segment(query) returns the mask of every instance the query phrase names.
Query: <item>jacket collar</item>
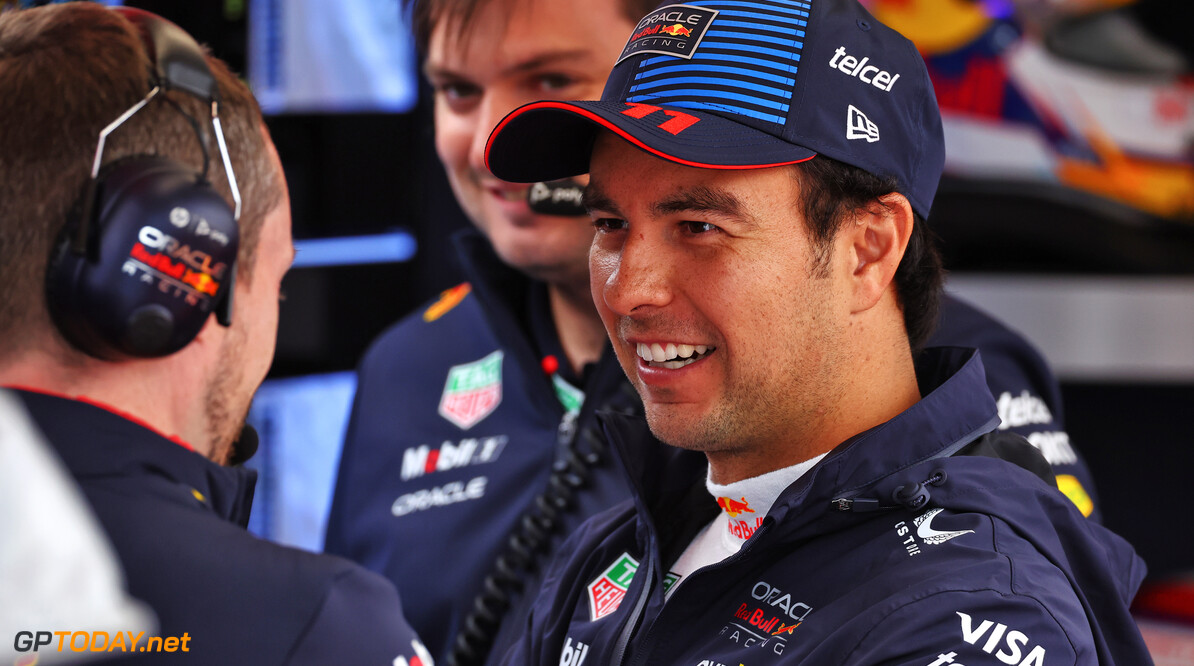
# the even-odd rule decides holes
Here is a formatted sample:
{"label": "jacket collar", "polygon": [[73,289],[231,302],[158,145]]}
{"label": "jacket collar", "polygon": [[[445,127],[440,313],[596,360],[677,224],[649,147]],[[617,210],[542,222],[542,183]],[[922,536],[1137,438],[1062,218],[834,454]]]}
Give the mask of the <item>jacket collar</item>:
{"label": "jacket collar", "polygon": [[453,239],[466,277],[469,281],[487,320],[491,323],[500,345],[509,353],[526,357],[518,359],[537,367],[539,363],[529,342],[531,333],[524,322],[529,308],[529,300],[532,289],[542,287],[523,274],[503,263],[486,237],[475,229],[466,229],[454,235]]}
{"label": "jacket collar", "polygon": [[890,420],[852,437],[835,448],[807,476],[807,480],[786,491],[777,505],[786,498],[793,499],[792,491],[801,487],[821,486],[831,490],[836,497],[852,497],[884,478],[926,460],[950,456],[982,434],[996,428],[999,422],[997,409],[985,381],[985,372],[978,352],[971,349],[942,347],[924,350],[916,365],[917,377],[923,398],[914,405]]}
{"label": "jacket collar", "polygon": [[[932,348],[920,353],[916,366],[923,399],[894,418],[844,441],[779,496],[768,517],[783,524],[787,515],[799,507],[787,525],[804,524],[822,513],[805,507],[829,509],[831,499],[856,496],[878,483],[925,460],[951,455],[978,436],[995,428],[999,422],[996,406],[985,383],[985,373],[977,351],[960,348]],[[631,481],[641,513],[654,516],[688,494],[687,489],[703,483],[705,463],[703,454],[675,449],[657,441],[648,430],[644,419],[603,413],[606,428]]]}
{"label": "jacket collar", "polygon": [[34,420],[77,480],[86,485],[88,481],[121,483],[148,480],[156,481],[150,487],[170,500],[190,505],[198,503],[230,522],[247,525],[257,473],[247,468],[221,466],[147,426],[97,404],[55,395],[17,389],[19,394]]}
{"label": "jacket collar", "polygon": [[[517,368],[526,368],[535,373],[541,366],[541,359],[532,343],[534,336],[530,326],[532,289],[547,289],[543,283],[533,280],[502,262],[485,236],[475,229],[470,228],[457,233],[453,238],[466,277],[470,282],[479,304],[499,345],[507,355],[512,356]],[[611,346],[607,344],[595,369],[586,379],[584,389],[586,393],[607,396],[620,392],[619,386],[629,386]],[[628,411],[639,402],[630,389],[625,396],[614,396],[613,403],[624,411]],[[546,404],[558,405],[549,382],[541,382],[545,390],[531,399],[541,399]],[[544,328],[550,327],[554,334],[554,325],[548,323]],[[591,408],[607,407],[604,403]]]}

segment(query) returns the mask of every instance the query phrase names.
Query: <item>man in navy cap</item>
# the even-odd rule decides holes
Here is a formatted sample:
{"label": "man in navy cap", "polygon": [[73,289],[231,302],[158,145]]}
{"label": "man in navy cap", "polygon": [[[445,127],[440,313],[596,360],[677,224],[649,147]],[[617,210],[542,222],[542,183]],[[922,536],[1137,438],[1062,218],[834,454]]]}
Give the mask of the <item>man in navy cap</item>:
{"label": "man in navy cap", "polygon": [[1002,430],[977,352],[961,348],[922,348],[935,320],[943,271],[925,223],[945,159],[940,119],[925,67],[912,44],[871,17],[855,0],[700,0],[658,8],[638,22],[597,102],[532,102],[502,120],[487,145],[487,167],[503,181],[532,182],[591,174],[584,198],[597,232],[589,255],[592,294],[616,355],[644,403],[645,419],[608,414],[605,428],[627,472],[635,500],[589,520],[559,552],[531,614],[529,632],[506,660],[518,664],[682,664],[783,663],[916,665],[1148,663],[1147,651],[1126,609],[1145,571],[1129,544],[1089,520],[1057,489],[1045,460],[1021,437]]}
{"label": "man in navy cap", "polygon": [[[376,340],[359,364],[358,383],[328,522],[326,549],[364,564],[393,581],[404,598],[419,600],[410,622],[440,662],[460,665],[493,663],[519,635],[548,559],[583,520],[627,498],[629,491],[610,457],[595,414],[604,410],[642,410],[613,353],[589,291],[588,250],[595,233],[575,195],[583,178],[526,185],[499,181],[484,165],[484,150],[491,128],[516,107],[543,98],[570,100],[597,98],[631,28],[658,3],[654,0],[409,0],[408,6],[434,99],[436,149],[458,202],[476,227],[456,237],[457,257],[468,280],[391,327]],[[1099,518],[1088,471],[1070,444],[1063,421],[1060,390],[1043,358],[1024,338],[960,299],[945,297],[930,345],[979,347],[1004,428],[1024,435],[1046,455],[1061,486],[1094,520]],[[871,84],[902,91],[903,79],[845,49],[830,56]],[[645,27],[648,37],[685,38],[690,26],[664,23]]]}

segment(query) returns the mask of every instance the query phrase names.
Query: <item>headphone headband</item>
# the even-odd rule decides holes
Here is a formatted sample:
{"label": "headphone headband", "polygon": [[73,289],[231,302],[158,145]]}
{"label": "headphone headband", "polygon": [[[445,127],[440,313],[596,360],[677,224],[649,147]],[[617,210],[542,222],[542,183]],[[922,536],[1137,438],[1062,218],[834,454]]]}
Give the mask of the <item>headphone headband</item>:
{"label": "headphone headband", "polygon": [[[145,10],[116,8],[137,30],[151,62],[148,93],[99,132],[92,172],[75,211],[63,230],[47,270],[47,297],[52,317],[63,335],[75,346],[93,356],[111,360],[133,357],[159,357],[174,353],[192,342],[214,310],[221,325],[230,325],[239,235],[240,196],[220,122],[218,84],[197,41],[176,25]],[[202,175],[162,156],[138,155],[102,164],[106,138],[166,90],[179,90],[209,104],[212,125],[235,206],[234,211],[207,180],[208,144],[198,122],[172,99],[165,99],[190,121],[204,152],[204,169]]]}
{"label": "headphone headband", "polygon": [[198,43],[187,33],[175,24],[157,15],[144,10],[128,7],[113,8],[137,27],[154,67],[155,84],[167,90],[176,89],[187,92],[205,101],[219,102],[219,91],[217,83],[208,66]]}

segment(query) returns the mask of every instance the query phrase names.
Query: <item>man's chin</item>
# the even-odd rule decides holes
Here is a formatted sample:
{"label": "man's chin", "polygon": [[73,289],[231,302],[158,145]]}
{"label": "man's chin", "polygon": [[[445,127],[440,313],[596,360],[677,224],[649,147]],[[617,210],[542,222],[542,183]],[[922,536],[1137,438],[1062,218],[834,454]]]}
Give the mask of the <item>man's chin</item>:
{"label": "man's chin", "polygon": [[647,418],[648,425],[653,435],[660,441],[673,447],[702,452],[707,449],[708,440],[700,436],[698,428],[694,428],[694,423],[690,420],[686,423],[673,416],[664,417],[657,415],[653,416],[648,409]]}
{"label": "man's chin", "polygon": [[[569,251],[547,252],[540,236],[540,243],[528,242],[515,242],[508,238],[494,244],[495,251],[503,263],[534,279],[551,284],[567,282],[582,282],[586,287],[588,283],[587,262],[587,255],[572,262],[563,261]],[[534,235],[528,235],[528,239],[534,240]]]}

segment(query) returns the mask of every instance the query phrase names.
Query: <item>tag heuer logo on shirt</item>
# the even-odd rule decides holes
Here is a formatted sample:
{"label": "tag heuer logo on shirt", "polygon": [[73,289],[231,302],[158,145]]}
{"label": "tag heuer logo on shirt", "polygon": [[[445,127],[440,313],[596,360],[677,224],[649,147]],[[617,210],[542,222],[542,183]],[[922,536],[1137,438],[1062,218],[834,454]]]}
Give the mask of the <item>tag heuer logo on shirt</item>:
{"label": "tag heuer logo on shirt", "polygon": [[591,621],[595,621],[615,612],[625,596],[629,586],[638,568],[638,562],[627,553],[623,554],[595,580],[590,583],[587,587],[590,609]]}
{"label": "tag heuer logo on shirt", "polygon": [[450,368],[438,411],[441,416],[463,429],[468,429],[492,413],[500,404],[502,396],[502,383],[501,366],[504,352],[498,350],[475,362],[454,366]]}

